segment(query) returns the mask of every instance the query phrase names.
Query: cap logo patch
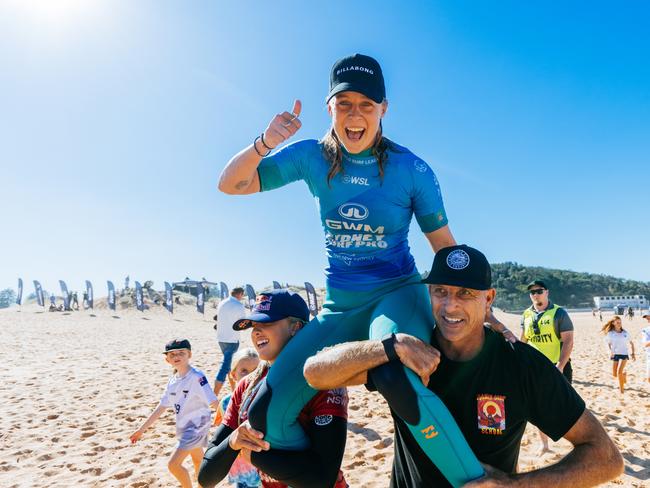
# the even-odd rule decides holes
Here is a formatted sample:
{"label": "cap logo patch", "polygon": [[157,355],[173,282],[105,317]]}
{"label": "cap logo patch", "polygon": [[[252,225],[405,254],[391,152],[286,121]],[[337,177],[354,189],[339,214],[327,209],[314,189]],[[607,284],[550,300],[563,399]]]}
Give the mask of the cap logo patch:
{"label": "cap logo patch", "polygon": [[447,265],[452,269],[456,270],[460,270],[464,269],[468,266],[470,262],[470,258],[468,254],[464,250],[460,249],[456,249],[449,254],[446,259]]}
{"label": "cap logo patch", "polygon": [[271,306],[271,302],[273,297],[268,295],[259,295],[256,300],[256,304],[254,308],[254,311],[266,311],[270,310]]}

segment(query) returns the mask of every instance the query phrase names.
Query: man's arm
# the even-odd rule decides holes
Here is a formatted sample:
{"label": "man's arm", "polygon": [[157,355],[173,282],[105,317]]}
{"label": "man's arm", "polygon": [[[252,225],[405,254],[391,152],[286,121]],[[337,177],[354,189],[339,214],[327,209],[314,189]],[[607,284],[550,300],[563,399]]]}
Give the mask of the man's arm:
{"label": "man's arm", "polygon": [[[326,349],[311,357],[306,361],[303,373],[308,383],[315,389],[324,390],[367,383],[367,371],[388,362],[388,358],[384,350],[382,342],[377,340],[363,341],[346,343]],[[422,380],[424,384],[428,384],[429,377],[437,367],[440,361],[440,353],[433,347],[412,336],[400,333],[396,335],[395,350],[402,363],[414,371]]]}
{"label": "man's arm", "polygon": [[623,459],[620,453],[599,422],[589,411],[585,410],[570,430],[565,434],[564,438],[570,441],[574,446],[573,450],[557,463],[541,469],[529,472],[509,475],[500,471],[488,467],[486,476],[465,485],[466,488],[484,488],[502,486],[525,487],[570,486],[574,488],[591,487],[605,482],[622,474],[624,467]]}
{"label": "man's arm", "polygon": [[560,333],[560,338],[562,343],[560,357],[558,362],[556,366],[561,372],[568,362],[573,348],[574,339],[574,335],[573,331],[565,331]]}

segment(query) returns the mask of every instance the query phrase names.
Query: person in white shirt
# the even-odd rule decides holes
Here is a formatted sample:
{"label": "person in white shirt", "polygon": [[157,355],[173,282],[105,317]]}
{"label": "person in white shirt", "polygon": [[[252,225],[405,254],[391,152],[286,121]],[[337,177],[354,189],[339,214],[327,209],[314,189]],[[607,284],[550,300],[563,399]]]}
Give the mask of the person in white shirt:
{"label": "person in white shirt", "polygon": [[642,343],[646,353],[646,380],[650,383],[650,309],[649,311],[644,312],[642,316],[649,324],[648,326],[641,330],[642,339]]}
{"label": "person in white shirt", "polygon": [[616,315],[606,323],[601,330],[605,335],[605,341],[608,346],[610,358],[613,362],[612,371],[614,378],[618,378],[620,392],[624,394],[624,387],[626,379],[625,367],[630,356],[628,346],[630,343],[632,354],[632,359],[635,360],[635,355],[634,344],[629,333],[622,328],[622,322],[620,317]]}
{"label": "person in white shirt", "polygon": [[168,462],[168,468],[171,473],[180,483],[182,488],[192,488],[192,482],[189,474],[182,464],[187,456],[191,456],[197,477],[203,455],[203,451],[207,444],[207,439],[211,422],[211,407],[217,409],[218,401],[212,390],[204,373],[192,367],[189,361],[192,355],[190,342],[186,339],[175,339],[166,344],[164,353],[165,359],[174,369],[174,373],[169,380],[165,391],[158,406],[136,432],[130,436],[131,443],[136,443],[147,429],[159,418],[166,409],[173,408],[176,416],[176,432],[178,443]]}
{"label": "person in white shirt", "polygon": [[220,366],[215,378],[213,390],[215,395],[218,395],[226,380],[231,368],[232,357],[239,347],[239,332],[232,329],[233,324],[239,320],[244,318],[246,314],[245,309],[241,301],[244,295],[244,289],[240,287],[236,287],[231,290],[231,296],[221,302],[217,309],[217,322],[216,326],[217,334],[217,340],[221,349],[223,356]]}

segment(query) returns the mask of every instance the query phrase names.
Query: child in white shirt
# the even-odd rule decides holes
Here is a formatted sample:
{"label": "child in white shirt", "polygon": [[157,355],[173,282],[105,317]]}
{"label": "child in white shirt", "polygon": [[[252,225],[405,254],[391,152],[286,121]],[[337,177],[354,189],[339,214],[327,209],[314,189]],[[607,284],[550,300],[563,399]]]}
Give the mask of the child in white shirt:
{"label": "child in white shirt", "polygon": [[158,406],[136,432],[131,435],[130,439],[132,443],[137,442],[143,434],[161,415],[168,408],[173,408],[176,416],[176,429],[178,444],[168,463],[168,467],[173,476],[178,480],[183,488],[191,488],[192,484],[188,471],[183,467],[182,463],[187,456],[191,457],[197,474],[199,469],[211,424],[211,412],[210,407],[217,408],[218,401],[203,372],[192,367],[189,361],[192,355],[190,342],[186,339],[176,339],[165,345],[165,359],[174,369],[174,373],[170,379]]}

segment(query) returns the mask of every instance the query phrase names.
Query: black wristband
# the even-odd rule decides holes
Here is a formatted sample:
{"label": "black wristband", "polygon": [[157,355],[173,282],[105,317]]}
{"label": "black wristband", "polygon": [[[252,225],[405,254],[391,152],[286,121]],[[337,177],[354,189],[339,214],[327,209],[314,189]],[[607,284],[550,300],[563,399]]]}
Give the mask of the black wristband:
{"label": "black wristband", "polygon": [[264,139],[264,133],[262,132],[260,136],[260,139],[264,147],[269,150],[269,154],[274,148],[268,146],[266,143]]}
{"label": "black wristband", "polygon": [[382,338],[382,344],[387,357],[388,357],[389,362],[396,361],[401,361],[395,349],[396,335],[393,333],[387,335]]}
{"label": "black wristband", "polygon": [[266,154],[261,154],[256,145],[257,140],[259,139],[261,140],[263,145],[266,147],[266,146],[261,138],[261,136],[258,136],[254,139],[253,146],[256,152],[259,156],[263,158],[267,156],[271,153],[271,149],[270,148]]}

